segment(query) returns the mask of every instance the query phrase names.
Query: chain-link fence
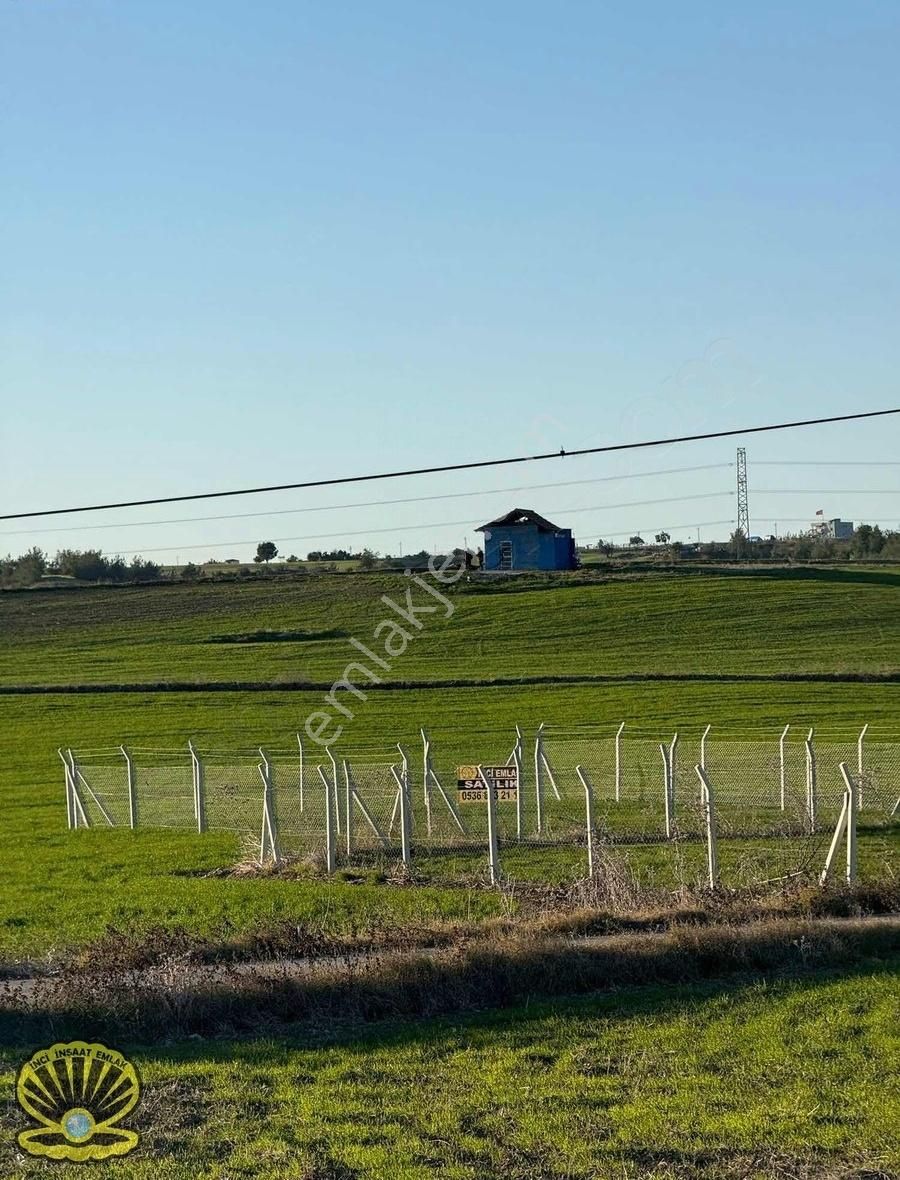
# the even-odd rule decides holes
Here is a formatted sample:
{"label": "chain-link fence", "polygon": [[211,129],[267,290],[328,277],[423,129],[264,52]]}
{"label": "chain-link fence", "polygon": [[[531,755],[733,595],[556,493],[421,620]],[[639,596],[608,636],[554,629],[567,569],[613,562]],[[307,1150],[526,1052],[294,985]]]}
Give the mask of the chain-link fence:
{"label": "chain-link fence", "polygon": [[814,732],[718,733],[706,729],[661,735],[623,724],[609,727],[540,727],[535,735],[501,731],[473,740],[436,741],[423,729],[414,743],[342,752],[302,746],[227,754],[196,749],[59,751],[64,765],[69,827],[167,828],[232,834],[238,855],[263,863],[302,859],[321,872],[356,866],[404,867],[418,879],[449,882],[508,881],[552,885],[577,880],[614,863],[638,884],[671,886],[718,883],[738,887],[819,874],[852,789],[851,816],[865,872],[898,855],[889,828],[900,819],[900,744],[862,731],[854,739],[817,739]]}

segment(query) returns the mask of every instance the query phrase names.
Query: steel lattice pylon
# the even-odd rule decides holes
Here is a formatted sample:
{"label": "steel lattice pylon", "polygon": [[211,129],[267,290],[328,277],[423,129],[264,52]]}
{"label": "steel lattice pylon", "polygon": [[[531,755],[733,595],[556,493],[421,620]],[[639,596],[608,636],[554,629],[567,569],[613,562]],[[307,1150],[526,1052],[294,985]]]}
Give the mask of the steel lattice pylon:
{"label": "steel lattice pylon", "polygon": [[740,446],[737,450],[737,528],[746,540],[750,538],[747,476],[746,449]]}

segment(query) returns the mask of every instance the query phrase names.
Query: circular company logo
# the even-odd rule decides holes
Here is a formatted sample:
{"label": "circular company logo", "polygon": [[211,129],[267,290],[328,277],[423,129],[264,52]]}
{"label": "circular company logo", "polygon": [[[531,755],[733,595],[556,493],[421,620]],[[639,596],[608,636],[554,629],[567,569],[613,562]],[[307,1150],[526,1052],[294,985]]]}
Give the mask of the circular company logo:
{"label": "circular company logo", "polygon": [[141,1086],[135,1067],[117,1051],[100,1044],[76,1041],[56,1044],[36,1053],[21,1067],[17,1081],[16,1094],[19,1105],[39,1125],[19,1133],[18,1144],[31,1155],[78,1162],[125,1155],[138,1146],[139,1133],[118,1126],[121,1120],[135,1108],[140,1098]]}

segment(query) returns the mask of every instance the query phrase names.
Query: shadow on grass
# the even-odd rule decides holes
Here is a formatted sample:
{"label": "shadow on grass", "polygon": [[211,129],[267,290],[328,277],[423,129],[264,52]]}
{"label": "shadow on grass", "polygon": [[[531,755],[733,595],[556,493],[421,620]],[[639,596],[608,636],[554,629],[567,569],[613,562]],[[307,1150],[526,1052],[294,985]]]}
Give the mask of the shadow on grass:
{"label": "shadow on grass", "polygon": [[273,962],[251,972],[225,964],[212,971],[175,959],[154,970],[74,970],[40,982],[25,995],[0,985],[0,1045],[38,1045],[50,1039],[115,1038],[120,1045],[193,1037],[236,1036],[302,1028],[304,1037],[319,1036],[322,1029],[343,1029],[352,1040],[362,1026],[395,1019],[411,1021],[543,1002],[557,997],[626,990],[614,1003],[655,1006],[671,1001],[671,987],[739,987],[750,981],[834,970],[846,975],[900,963],[900,920],[778,920],[734,927],[677,927],[660,934],[621,934],[583,941],[518,932],[490,943],[462,944],[430,953],[387,953],[320,963]]}

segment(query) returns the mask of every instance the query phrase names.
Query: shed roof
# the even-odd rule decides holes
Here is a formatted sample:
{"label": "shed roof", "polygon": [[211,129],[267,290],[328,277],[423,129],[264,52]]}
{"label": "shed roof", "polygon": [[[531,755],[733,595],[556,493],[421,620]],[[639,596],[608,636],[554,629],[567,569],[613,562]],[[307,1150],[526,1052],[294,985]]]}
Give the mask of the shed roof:
{"label": "shed roof", "polygon": [[506,514],[479,527],[476,531],[484,531],[490,528],[520,525],[527,526],[537,526],[539,531],[557,533],[567,531],[547,520],[533,509],[515,508]]}

